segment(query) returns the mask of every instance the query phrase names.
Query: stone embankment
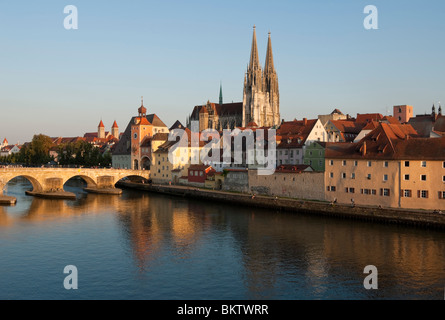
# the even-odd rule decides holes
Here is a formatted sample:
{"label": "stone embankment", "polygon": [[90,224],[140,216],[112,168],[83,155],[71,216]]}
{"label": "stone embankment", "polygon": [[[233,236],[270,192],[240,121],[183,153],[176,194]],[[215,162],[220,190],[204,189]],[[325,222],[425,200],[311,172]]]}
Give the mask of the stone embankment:
{"label": "stone embankment", "polygon": [[335,204],[319,201],[313,201],[271,197],[265,196],[254,196],[247,194],[226,192],[178,186],[170,186],[152,185],[128,182],[119,182],[118,186],[122,188],[129,188],[170,195],[197,199],[209,201],[214,201],[282,211],[289,211],[301,213],[313,214],[345,218],[378,222],[412,225],[431,228],[445,229],[445,214],[435,213],[430,211],[416,210],[410,210],[391,208],[384,208]]}

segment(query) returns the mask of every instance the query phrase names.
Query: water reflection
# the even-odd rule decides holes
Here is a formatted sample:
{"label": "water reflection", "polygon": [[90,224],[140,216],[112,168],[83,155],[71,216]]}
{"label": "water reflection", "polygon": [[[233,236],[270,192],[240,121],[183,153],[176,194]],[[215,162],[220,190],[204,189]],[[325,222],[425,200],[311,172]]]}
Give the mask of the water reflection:
{"label": "water reflection", "polygon": [[[71,186],[78,195],[77,201],[57,200],[47,200],[22,196],[19,190],[26,189],[26,182],[17,182],[8,186],[8,191],[18,197],[17,207],[0,207],[0,226],[2,231],[17,228],[27,223],[47,224],[53,221],[70,225],[76,217],[89,217],[100,216],[113,217],[117,232],[109,235],[123,247],[126,255],[119,259],[130,259],[138,275],[146,276],[152,287],[159,281],[163,284],[154,288],[162,299],[182,298],[187,299],[360,299],[376,298],[442,299],[445,282],[445,236],[443,232],[300,215],[214,204],[139,192],[124,192],[122,196],[87,195],[75,184]],[[368,291],[363,289],[363,268],[368,265],[376,265],[379,271],[379,291]],[[132,292],[139,292],[139,282],[126,289]],[[119,256],[119,248],[115,248],[110,254]],[[85,235],[94,239],[94,231]]]}

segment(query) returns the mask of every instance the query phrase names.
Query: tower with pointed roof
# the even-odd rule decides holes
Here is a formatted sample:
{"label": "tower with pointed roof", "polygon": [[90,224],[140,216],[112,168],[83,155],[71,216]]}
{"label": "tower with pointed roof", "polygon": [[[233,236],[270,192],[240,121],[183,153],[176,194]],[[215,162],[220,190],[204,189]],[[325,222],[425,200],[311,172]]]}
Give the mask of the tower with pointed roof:
{"label": "tower with pointed roof", "polygon": [[278,78],[274,65],[271,38],[270,31],[269,33],[265,65],[263,70],[260,65],[258,51],[256,33],[256,28],[254,25],[252,44],[249,64],[245,76],[244,82],[243,105],[243,126],[245,127],[248,123],[253,122],[257,123],[260,127],[265,126],[270,127],[275,126],[279,126],[280,122]]}
{"label": "tower with pointed roof", "polygon": [[116,121],[114,121],[114,122],[111,129],[111,133],[114,138],[119,139],[119,128]]}
{"label": "tower with pointed roof", "polygon": [[1,145],[0,143],[0,149],[9,145],[9,143],[6,138],[5,138],[2,143]]}
{"label": "tower with pointed roof", "polygon": [[105,127],[102,120],[101,120],[98,126],[98,138],[103,139],[105,138]]}
{"label": "tower with pointed roof", "polygon": [[221,105],[223,104],[223,100],[222,85],[222,81],[220,84],[219,102],[219,104]]}

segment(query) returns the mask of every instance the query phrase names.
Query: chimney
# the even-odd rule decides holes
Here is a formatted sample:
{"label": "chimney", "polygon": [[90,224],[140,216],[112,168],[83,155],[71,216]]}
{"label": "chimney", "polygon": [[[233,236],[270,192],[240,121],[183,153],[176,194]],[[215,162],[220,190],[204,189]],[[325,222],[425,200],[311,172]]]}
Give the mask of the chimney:
{"label": "chimney", "polygon": [[306,127],[307,123],[307,118],[303,118],[303,123]]}

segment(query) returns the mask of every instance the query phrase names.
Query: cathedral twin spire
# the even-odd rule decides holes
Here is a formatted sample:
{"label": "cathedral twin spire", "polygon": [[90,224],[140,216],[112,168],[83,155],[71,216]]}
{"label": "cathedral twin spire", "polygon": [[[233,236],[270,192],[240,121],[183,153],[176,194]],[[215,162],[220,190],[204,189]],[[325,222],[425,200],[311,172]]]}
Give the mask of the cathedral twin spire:
{"label": "cathedral twin spire", "polygon": [[243,126],[247,125],[249,122],[254,121],[260,126],[276,126],[280,124],[279,103],[279,99],[278,78],[274,66],[271,38],[270,31],[268,37],[268,42],[264,70],[262,70],[259,60],[256,32],[256,27],[254,26],[250,60],[245,78],[244,85],[243,116]]}

